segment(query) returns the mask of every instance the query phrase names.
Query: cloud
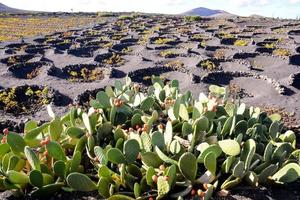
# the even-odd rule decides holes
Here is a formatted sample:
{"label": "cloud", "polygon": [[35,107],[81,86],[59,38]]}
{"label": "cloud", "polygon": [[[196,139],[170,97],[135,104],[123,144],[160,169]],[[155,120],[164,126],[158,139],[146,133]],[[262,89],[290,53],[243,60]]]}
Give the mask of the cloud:
{"label": "cloud", "polygon": [[[262,6],[267,5],[272,2],[269,1],[271,0],[230,0],[231,3],[236,6],[239,7],[252,6],[250,5],[257,6]],[[298,0],[289,0],[292,1],[300,1]]]}
{"label": "cloud", "polygon": [[289,0],[289,3],[293,4],[300,3],[300,0]]}

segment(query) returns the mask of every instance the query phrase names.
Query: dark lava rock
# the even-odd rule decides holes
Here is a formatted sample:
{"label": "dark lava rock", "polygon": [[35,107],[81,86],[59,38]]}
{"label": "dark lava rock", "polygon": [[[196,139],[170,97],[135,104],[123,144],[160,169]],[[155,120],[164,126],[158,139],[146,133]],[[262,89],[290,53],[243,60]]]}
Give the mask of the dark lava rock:
{"label": "dark lava rock", "polygon": [[90,100],[95,99],[98,92],[103,91],[104,91],[104,88],[97,88],[99,89],[91,90],[87,90],[85,91],[81,94],[77,96],[74,100],[74,104],[76,104],[82,106],[89,106],[89,104]]}
{"label": "dark lava rock", "polygon": [[38,71],[44,66],[50,66],[51,64],[52,63],[44,62],[26,62],[28,63],[23,63],[17,64],[10,66],[8,70],[16,77],[22,79],[31,79],[37,77],[39,73]]}
{"label": "dark lava rock", "polygon": [[205,46],[205,50],[210,51],[215,51],[222,48],[221,46]]}
{"label": "dark lava rock", "polygon": [[26,53],[35,54],[42,54],[46,51],[45,50],[50,48],[49,46],[41,45],[30,45],[26,47],[25,50]]}
{"label": "dark lava rock", "polygon": [[259,54],[257,53],[248,53],[244,52],[246,53],[237,53],[233,55],[233,59],[241,59],[254,58]]}
{"label": "dark lava rock", "polygon": [[255,50],[255,51],[259,53],[265,53],[272,54],[274,50],[275,49],[271,48],[260,47]]}
{"label": "dark lava rock", "polygon": [[300,65],[300,54],[298,54],[296,55],[290,56],[289,59],[289,63],[293,65]]}
{"label": "dark lava rock", "polygon": [[300,53],[300,46],[296,48],[296,52],[299,53]]}
{"label": "dark lava rock", "polygon": [[289,84],[294,87],[298,89],[300,89],[300,71],[299,73],[293,74],[289,77]]}
{"label": "dark lava rock", "polygon": [[26,54],[22,55],[16,55],[1,59],[0,62],[9,65],[7,66],[19,63],[24,63],[35,57],[35,55],[33,54]]}
{"label": "dark lava rock", "polygon": [[[0,133],[2,133],[3,129],[7,128],[11,131],[19,133],[22,133],[24,129],[24,122],[22,121],[18,122],[10,121],[12,120],[8,120],[6,121],[0,121]],[[2,199],[1,197],[0,199]]]}
{"label": "dark lava rock", "polygon": [[222,39],[221,39],[220,43],[226,45],[233,45],[237,40],[237,38],[224,38]]}
{"label": "dark lava rock", "polygon": [[93,46],[90,46],[86,47],[81,47],[74,49],[70,49],[68,50],[68,54],[69,54],[79,57],[93,57],[94,53],[94,51],[100,48],[101,47]]}
{"label": "dark lava rock", "polygon": [[288,35],[296,36],[300,36],[300,30],[292,30],[288,32]]}

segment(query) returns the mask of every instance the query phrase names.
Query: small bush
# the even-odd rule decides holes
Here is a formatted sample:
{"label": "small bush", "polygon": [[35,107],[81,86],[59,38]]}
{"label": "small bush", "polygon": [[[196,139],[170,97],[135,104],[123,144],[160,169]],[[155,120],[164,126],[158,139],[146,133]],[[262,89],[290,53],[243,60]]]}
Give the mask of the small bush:
{"label": "small bush", "polygon": [[246,46],[250,43],[248,41],[244,40],[237,40],[236,42],[235,40],[234,46]]}
{"label": "small bush", "polygon": [[195,22],[200,21],[202,20],[202,17],[200,16],[185,16],[184,19],[189,22],[194,22],[197,21]]}

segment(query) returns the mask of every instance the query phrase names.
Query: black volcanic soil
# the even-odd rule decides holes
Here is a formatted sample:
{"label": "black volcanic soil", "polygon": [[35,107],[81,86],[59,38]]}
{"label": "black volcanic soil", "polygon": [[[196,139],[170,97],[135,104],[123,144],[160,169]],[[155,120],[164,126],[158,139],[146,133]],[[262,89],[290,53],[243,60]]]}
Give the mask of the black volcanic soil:
{"label": "black volcanic soil", "polygon": [[[63,105],[70,103],[85,105],[87,100],[95,95],[95,91],[102,89],[105,85],[112,85],[116,79],[122,80],[124,76],[129,75],[135,81],[145,86],[149,84],[148,78],[153,74],[160,75],[166,79],[178,79],[181,85],[181,91],[191,90],[196,97],[201,92],[207,93],[209,84],[216,84],[222,86],[230,86],[237,93],[241,100],[249,105],[266,107],[272,110],[281,110],[285,115],[287,126],[299,131],[300,111],[300,22],[295,20],[284,20],[265,18],[245,18],[239,17],[224,19],[205,18],[196,22],[187,21],[182,17],[178,16],[152,15],[136,15],[136,17],[124,19],[118,18],[119,14],[107,18],[105,23],[86,28],[69,31],[67,36],[59,33],[31,38],[26,38],[22,41],[0,43],[0,91],[17,86],[30,85],[46,86],[60,93],[62,103],[53,104],[53,109],[58,115],[62,115],[68,111],[68,107]],[[231,196],[224,199],[300,199],[298,189],[300,184],[296,183],[284,188],[265,188],[253,189],[245,187],[232,191]],[[92,81],[71,81],[61,72],[68,66],[78,65],[90,65],[111,69],[111,75]],[[30,114],[13,115],[0,109],[0,130],[7,126],[18,132],[22,130],[23,122],[29,119],[41,121],[50,120],[44,106]],[[59,199],[86,199],[76,193],[71,195],[65,194],[52,198]],[[1,193],[0,199],[5,199],[5,193]]]}

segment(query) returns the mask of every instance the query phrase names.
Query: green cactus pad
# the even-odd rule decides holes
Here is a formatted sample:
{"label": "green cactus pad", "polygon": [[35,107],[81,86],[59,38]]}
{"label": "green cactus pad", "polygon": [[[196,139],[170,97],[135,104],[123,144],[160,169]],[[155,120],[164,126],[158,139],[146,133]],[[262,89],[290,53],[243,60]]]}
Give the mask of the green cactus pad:
{"label": "green cactus pad", "polygon": [[119,164],[126,163],[126,159],[122,152],[118,149],[116,148],[112,148],[108,150],[106,155],[108,159],[108,161],[109,161],[115,164]]}
{"label": "green cactus pad", "polygon": [[188,153],[184,153],[180,158],[178,163],[179,167],[180,170],[184,177],[193,182],[195,180],[198,168],[197,161],[196,157],[191,153],[187,152]]}
{"label": "green cactus pad", "polygon": [[23,152],[26,145],[25,141],[24,141],[23,137],[16,133],[10,132],[7,136],[7,142],[13,151],[19,152]]}
{"label": "green cactus pad", "polygon": [[24,150],[25,155],[28,161],[32,168],[33,169],[39,170],[39,171],[41,170],[40,165],[40,161],[39,159],[32,149],[27,146],[26,146]]}
{"label": "green cactus pad", "polygon": [[167,180],[163,179],[165,178],[161,176],[159,176],[157,180],[157,186],[158,194],[157,199],[161,199],[166,196],[169,192],[170,190],[170,186]]}
{"label": "green cactus pad", "polygon": [[141,156],[143,163],[144,163],[149,167],[151,166],[155,168],[158,168],[163,162],[156,153],[152,152],[144,152],[146,153],[142,153]]}
{"label": "green cactus pad", "polygon": [[26,174],[22,172],[18,172],[13,170],[11,170],[7,172],[7,177],[10,182],[16,184],[25,184],[29,183],[29,178]]}
{"label": "green cactus pad", "polygon": [[136,160],[138,155],[140,151],[140,146],[138,142],[136,142],[138,141],[134,139],[131,139],[127,140],[124,144],[124,155],[128,163],[132,163]]}
{"label": "green cactus pad", "polygon": [[107,165],[108,159],[106,154],[102,148],[98,146],[95,146],[94,148],[94,152],[97,158],[101,165]]}
{"label": "green cactus pad", "polygon": [[300,176],[300,168],[299,164],[293,163],[289,163],[283,167],[270,178],[276,181],[276,182],[283,183],[288,183],[293,182],[299,178]]}
{"label": "green cactus pad", "polygon": [[65,179],[67,168],[66,163],[61,160],[57,161],[54,164],[53,170],[56,175],[63,179]]}
{"label": "green cactus pad", "polygon": [[66,180],[67,180],[68,185],[72,188],[77,191],[88,192],[93,191],[98,189],[97,185],[87,176],[83,174],[75,172],[76,173],[73,173],[69,174]]}
{"label": "green cactus pad", "polygon": [[204,164],[206,169],[208,170],[214,175],[216,174],[217,162],[215,153],[211,152],[207,154],[204,159]]}
{"label": "green cactus pad", "polygon": [[53,157],[55,160],[59,160],[66,161],[66,158],[65,153],[62,147],[61,146],[61,145],[54,141],[50,141],[46,146],[46,150],[48,151],[49,156]]}
{"label": "green cactus pad", "polygon": [[29,179],[31,184],[36,187],[41,188],[43,185],[43,177],[41,172],[37,170],[32,170],[29,175]]}
{"label": "green cactus pad", "polygon": [[109,198],[110,196],[109,190],[111,182],[111,179],[110,179],[106,177],[100,177],[98,184],[98,190],[100,195],[105,198]]}
{"label": "green cactus pad", "polygon": [[223,140],[222,140],[217,143],[219,144],[221,148],[224,153],[231,156],[235,156],[240,154],[240,147],[239,143],[234,140],[229,139]]}
{"label": "green cactus pad", "polygon": [[124,195],[116,194],[118,195],[114,195],[108,198],[108,200],[136,200],[134,198]]}

